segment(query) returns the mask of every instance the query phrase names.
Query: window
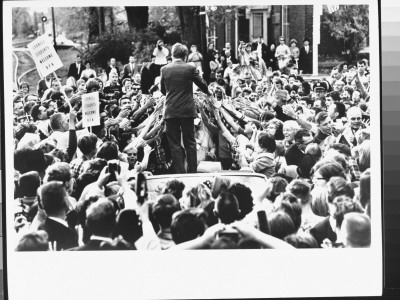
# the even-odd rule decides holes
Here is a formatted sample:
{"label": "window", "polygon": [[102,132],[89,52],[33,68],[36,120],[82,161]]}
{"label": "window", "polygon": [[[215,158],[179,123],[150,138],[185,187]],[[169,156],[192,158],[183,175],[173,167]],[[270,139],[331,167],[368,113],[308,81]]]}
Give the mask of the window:
{"label": "window", "polygon": [[256,38],[260,36],[263,36],[263,14],[262,12],[260,13],[253,13],[253,37]]}

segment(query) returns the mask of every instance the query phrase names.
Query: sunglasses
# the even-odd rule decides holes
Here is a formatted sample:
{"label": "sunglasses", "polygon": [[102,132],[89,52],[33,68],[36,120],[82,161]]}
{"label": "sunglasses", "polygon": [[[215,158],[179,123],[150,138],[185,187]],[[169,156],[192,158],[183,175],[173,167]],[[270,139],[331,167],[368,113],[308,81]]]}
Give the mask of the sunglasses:
{"label": "sunglasses", "polygon": [[355,120],[361,120],[361,118],[359,117],[355,118],[356,117],[353,118],[351,118],[349,119],[354,121]]}

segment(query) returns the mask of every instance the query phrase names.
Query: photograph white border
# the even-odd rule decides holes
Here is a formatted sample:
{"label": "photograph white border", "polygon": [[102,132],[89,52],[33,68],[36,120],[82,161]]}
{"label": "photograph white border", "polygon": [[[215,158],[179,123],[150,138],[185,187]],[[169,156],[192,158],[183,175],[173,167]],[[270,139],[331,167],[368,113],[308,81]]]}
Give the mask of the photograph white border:
{"label": "photograph white border", "polygon": [[[12,93],[11,8],[19,6],[34,6],[38,7],[63,6],[63,2],[27,2],[11,1],[3,3],[3,29],[4,77],[5,97],[4,108],[6,149],[5,154],[6,201],[7,209],[7,264],[8,294],[10,299],[117,299],[145,299],[230,298],[308,297],[327,296],[364,296],[381,295],[383,284],[382,251],[381,186],[380,86],[378,1],[360,1],[354,0],[350,2],[342,1],[329,1],[329,4],[368,4],[370,16],[371,115],[371,140],[373,141],[371,151],[371,192],[372,246],[368,249],[297,250],[293,251],[271,250],[170,251],[146,252],[135,251],[79,253],[75,252],[29,253],[15,252],[12,206],[13,192],[13,142],[12,127],[7,124],[13,124]],[[68,6],[110,6],[111,2],[103,1],[92,2],[67,1]],[[324,4],[319,1],[284,1],[285,5],[299,5]],[[117,5],[149,5],[144,0],[133,2],[129,1],[119,1]],[[213,1],[212,5],[239,5],[244,3],[233,1]],[[169,5],[190,5],[181,1],[172,1]],[[267,5],[281,5],[283,1],[268,1]],[[151,6],[166,5],[162,1],[151,2]],[[261,1],[246,1],[246,5],[258,5]]]}

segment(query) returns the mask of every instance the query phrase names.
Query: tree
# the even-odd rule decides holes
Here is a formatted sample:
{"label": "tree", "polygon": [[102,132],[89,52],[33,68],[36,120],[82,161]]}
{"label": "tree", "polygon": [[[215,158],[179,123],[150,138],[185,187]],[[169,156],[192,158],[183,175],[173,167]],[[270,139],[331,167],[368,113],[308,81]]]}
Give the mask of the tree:
{"label": "tree", "polygon": [[137,29],[135,30],[143,29],[148,25],[149,17],[149,7],[147,6],[140,6],[130,7],[125,7],[125,8],[127,16],[128,24],[131,29]]}
{"label": "tree", "polygon": [[33,33],[33,21],[32,23],[31,17],[26,7],[16,7],[12,9],[12,33],[16,36],[26,36],[32,33]]}
{"label": "tree", "polygon": [[[182,42],[188,45],[194,44],[199,45],[201,42],[201,37],[200,14],[200,6],[177,6],[176,9],[179,17],[182,33]],[[199,50],[204,51],[204,48]]]}
{"label": "tree", "polygon": [[365,40],[369,40],[369,10],[368,5],[341,5],[338,10],[331,14],[323,12],[321,24],[329,27],[331,34],[339,43],[343,47],[341,51],[347,58],[348,63],[355,62],[358,53],[361,49]]}

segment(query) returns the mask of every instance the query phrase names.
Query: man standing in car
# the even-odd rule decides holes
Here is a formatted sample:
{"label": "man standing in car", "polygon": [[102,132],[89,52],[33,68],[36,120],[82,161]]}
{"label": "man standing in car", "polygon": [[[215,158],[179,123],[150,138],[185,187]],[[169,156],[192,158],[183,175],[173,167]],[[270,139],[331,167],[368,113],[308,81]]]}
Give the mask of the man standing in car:
{"label": "man standing in car", "polygon": [[161,91],[166,97],[165,109],[164,116],[166,124],[166,134],[170,146],[172,158],[172,166],[174,173],[186,173],[184,166],[184,152],[181,146],[181,139],[183,139],[183,144],[185,149],[188,166],[188,173],[197,173],[197,158],[194,123],[194,119],[198,117],[193,97],[193,82],[205,93],[209,96],[211,95],[206,83],[200,76],[198,72],[194,66],[185,62],[188,55],[188,50],[186,46],[177,42],[172,48],[172,52],[173,62],[165,66],[161,69]]}

